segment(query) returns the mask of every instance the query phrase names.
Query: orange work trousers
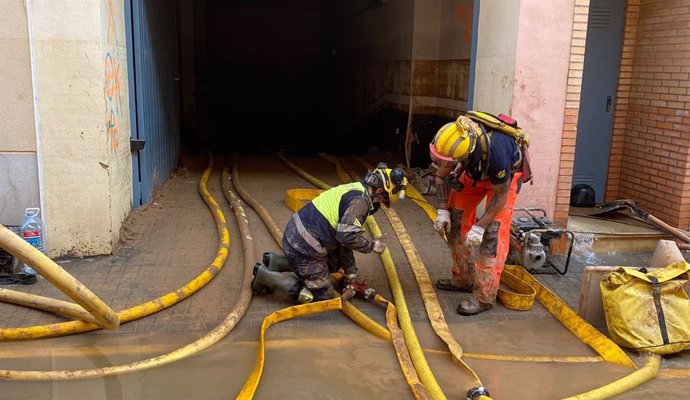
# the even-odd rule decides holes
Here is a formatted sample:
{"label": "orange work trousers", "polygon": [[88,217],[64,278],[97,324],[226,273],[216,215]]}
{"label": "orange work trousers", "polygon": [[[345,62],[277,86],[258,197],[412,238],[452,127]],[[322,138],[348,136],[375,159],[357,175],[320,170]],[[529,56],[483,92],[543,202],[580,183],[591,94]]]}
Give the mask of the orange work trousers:
{"label": "orange work trousers", "polygon": [[452,255],[453,263],[452,267],[453,283],[459,286],[472,286],[473,297],[483,304],[495,304],[500,281],[500,276],[509,251],[510,241],[510,230],[512,222],[513,211],[517,197],[521,173],[517,172],[512,178],[507,200],[505,205],[486,228],[477,257],[463,243],[467,233],[477,221],[476,209],[483,199],[487,199],[487,208],[494,198],[491,181],[475,181],[463,173],[459,179],[464,186],[462,191],[451,190],[448,203],[451,216],[451,231],[448,237]]}

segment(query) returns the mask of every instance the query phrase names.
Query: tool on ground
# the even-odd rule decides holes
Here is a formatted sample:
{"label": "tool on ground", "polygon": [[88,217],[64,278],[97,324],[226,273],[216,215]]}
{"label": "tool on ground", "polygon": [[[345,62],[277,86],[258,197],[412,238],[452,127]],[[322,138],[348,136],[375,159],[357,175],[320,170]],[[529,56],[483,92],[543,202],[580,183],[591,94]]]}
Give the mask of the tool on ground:
{"label": "tool on ground", "polygon": [[[557,273],[564,276],[567,272],[574,243],[574,236],[573,232],[561,228],[555,224],[548,218],[545,210],[541,208],[515,208],[511,228],[510,251],[509,256],[513,263],[520,265],[533,274],[552,274]],[[553,240],[562,238],[567,235],[569,243],[566,261],[562,270],[557,267],[548,259],[553,250]],[[540,212],[542,216],[537,216],[533,212]]]}
{"label": "tool on ground", "polygon": [[[690,245],[690,236],[685,232],[662,221],[653,215],[639,207],[635,201],[627,199],[620,199],[614,201],[601,204],[596,206],[602,210],[591,214],[593,216],[623,210],[629,210],[636,216],[644,221],[655,225],[666,231],[687,245]],[[687,246],[678,246],[683,249],[687,249]]]}

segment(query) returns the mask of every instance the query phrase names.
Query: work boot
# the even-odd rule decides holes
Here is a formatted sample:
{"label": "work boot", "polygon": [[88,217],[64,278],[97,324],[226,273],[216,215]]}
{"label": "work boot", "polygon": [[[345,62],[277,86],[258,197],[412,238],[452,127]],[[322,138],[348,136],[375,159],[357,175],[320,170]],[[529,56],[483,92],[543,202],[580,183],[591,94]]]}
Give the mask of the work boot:
{"label": "work boot", "polygon": [[469,298],[460,303],[456,311],[461,315],[469,316],[476,315],[493,307],[493,304],[484,304],[480,302],[473,297],[469,297]]}
{"label": "work boot", "polygon": [[262,261],[264,265],[268,267],[270,271],[285,272],[292,272],[292,268],[290,265],[286,256],[282,254],[270,252],[263,253]]}
{"label": "work boot", "polygon": [[461,292],[472,293],[473,289],[473,285],[471,284],[461,286],[454,284],[451,279],[438,279],[435,284],[435,287],[440,290],[449,291],[457,291]]}
{"label": "work boot", "polygon": [[258,263],[254,266],[253,273],[254,277],[251,284],[253,291],[257,294],[271,293],[274,289],[286,294],[294,301],[300,304],[311,302],[314,298],[313,294],[305,287],[294,274],[272,271],[267,266]]}

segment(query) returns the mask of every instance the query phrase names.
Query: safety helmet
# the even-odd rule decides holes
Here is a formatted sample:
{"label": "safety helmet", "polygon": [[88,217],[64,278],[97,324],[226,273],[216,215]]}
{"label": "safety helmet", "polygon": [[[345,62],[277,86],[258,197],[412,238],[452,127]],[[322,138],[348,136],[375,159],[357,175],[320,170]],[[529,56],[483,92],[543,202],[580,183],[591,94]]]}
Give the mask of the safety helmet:
{"label": "safety helmet", "polygon": [[482,131],[478,124],[466,116],[460,116],[456,121],[450,122],[441,127],[434,137],[429,146],[432,159],[443,164],[453,163],[465,160],[468,156],[475,148],[477,139],[480,135]]}
{"label": "safety helmet", "polygon": [[389,169],[385,163],[379,163],[374,170],[368,172],[365,178],[367,185],[378,188],[383,188],[386,192],[391,202],[395,202],[399,199],[404,199],[405,195],[405,190],[408,182],[402,170],[399,168]]}

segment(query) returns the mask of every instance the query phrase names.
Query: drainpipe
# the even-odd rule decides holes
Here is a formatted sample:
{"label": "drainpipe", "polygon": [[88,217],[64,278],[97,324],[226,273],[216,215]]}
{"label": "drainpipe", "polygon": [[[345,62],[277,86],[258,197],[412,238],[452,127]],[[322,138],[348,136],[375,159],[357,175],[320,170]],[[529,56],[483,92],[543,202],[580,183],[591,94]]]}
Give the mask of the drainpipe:
{"label": "drainpipe", "polygon": [[36,63],[35,44],[33,28],[33,16],[32,12],[33,6],[33,0],[26,0],[27,22],[30,57],[30,63],[34,112],[36,140],[36,149],[37,169],[39,188],[39,195],[40,207],[42,211],[42,219],[44,224],[43,237],[44,250],[48,255],[49,244],[48,230],[49,220],[49,216],[46,212],[45,203],[45,188],[43,170],[42,144],[41,125],[37,84],[36,73]]}

